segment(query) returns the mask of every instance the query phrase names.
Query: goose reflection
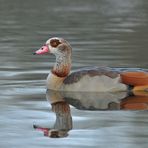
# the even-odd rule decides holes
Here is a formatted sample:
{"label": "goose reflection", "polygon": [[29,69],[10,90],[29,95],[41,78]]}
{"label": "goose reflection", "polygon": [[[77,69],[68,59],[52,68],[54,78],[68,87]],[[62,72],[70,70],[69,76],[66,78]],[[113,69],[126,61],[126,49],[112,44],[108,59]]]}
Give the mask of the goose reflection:
{"label": "goose reflection", "polygon": [[125,92],[107,93],[102,93],[72,92],[67,92],[59,91],[47,90],[46,95],[47,100],[49,101],[52,106],[52,110],[56,115],[56,120],[54,125],[53,128],[46,128],[35,125],[34,124],[34,128],[43,131],[45,136],[51,137],[54,138],[60,138],[68,136],[68,132],[72,129],[72,118],[70,109],[70,105],[71,105],[78,109],[83,110],[148,110],[148,93],[146,92],[142,92],[142,91],[130,93]]}
{"label": "goose reflection", "polygon": [[137,91],[133,92],[133,95],[128,96],[122,100],[121,105],[120,103],[120,108],[123,110],[148,110],[148,92],[146,91]]}
{"label": "goose reflection", "polygon": [[72,119],[71,115],[70,108],[69,104],[64,100],[59,92],[53,91],[47,91],[46,96],[48,101],[49,99],[52,107],[52,111],[56,114],[56,120],[54,125],[53,128],[46,128],[36,125],[34,125],[35,130],[36,129],[44,132],[44,136],[47,136],[53,138],[58,138],[67,137],[68,135],[69,130],[73,129],[72,128]]}
{"label": "goose reflection", "polygon": [[117,92],[113,93],[113,92],[98,93],[80,92],[59,92],[63,99],[71,105],[78,109],[83,110],[148,110],[148,92],[142,91],[137,91],[133,92]]}
{"label": "goose reflection", "polygon": [[48,100],[51,104],[55,104],[56,102],[60,102],[64,101],[71,105],[80,110],[147,110],[148,108],[148,92],[144,91],[127,92],[111,92],[99,93],[81,92],[74,92],[58,91],[48,90],[46,95]]}
{"label": "goose reflection", "polygon": [[67,102],[71,105],[78,109],[83,110],[116,110],[120,109],[120,104],[121,100],[127,96],[127,93],[125,92],[118,92],[114,93],[110,92],[100,93],[80,92],[60,92],[63,97],[66,101]]}

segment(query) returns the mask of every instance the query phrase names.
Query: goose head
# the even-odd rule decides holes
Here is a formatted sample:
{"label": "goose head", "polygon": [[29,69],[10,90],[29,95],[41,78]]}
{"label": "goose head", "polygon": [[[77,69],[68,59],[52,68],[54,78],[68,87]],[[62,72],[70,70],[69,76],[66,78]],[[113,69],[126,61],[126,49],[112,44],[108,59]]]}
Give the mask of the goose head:
{"label": "goose head", "polygon": [[33,54],[35,54],[40,55],[49,53],[50,54],[54,54],[54,55],[59,57],[59,56],[63,57],[61,56],[71,56],[71,53],[72,49],[69,43],[65,40],[62,38],[54,37],[49,39],[48,39],[44,45],[38,50]]}
{"label": "goose head", "polygon": [[40,55],[48,53],[49,54],[54,54],[56,57],[56,61],[52,70],[51,71],[53,74],[59,77],[65,77],[69,74],[71,67],[71,55],[72,49],[70,45],[67,41],[62,38],[59,38],[56,37],[48,39],[44,45],[38,50],[33,54],[35,54]]}

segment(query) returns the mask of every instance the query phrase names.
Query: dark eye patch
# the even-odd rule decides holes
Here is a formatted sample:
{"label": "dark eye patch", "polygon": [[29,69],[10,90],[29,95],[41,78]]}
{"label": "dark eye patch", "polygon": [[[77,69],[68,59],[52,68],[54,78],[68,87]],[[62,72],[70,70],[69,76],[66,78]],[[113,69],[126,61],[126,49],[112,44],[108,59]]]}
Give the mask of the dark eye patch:
{"label": "dark eye patch", "polygon": [[56,47],[60,44],[62,43],[57,39],[53,39],[50,41],[50,45],[53,47]]}

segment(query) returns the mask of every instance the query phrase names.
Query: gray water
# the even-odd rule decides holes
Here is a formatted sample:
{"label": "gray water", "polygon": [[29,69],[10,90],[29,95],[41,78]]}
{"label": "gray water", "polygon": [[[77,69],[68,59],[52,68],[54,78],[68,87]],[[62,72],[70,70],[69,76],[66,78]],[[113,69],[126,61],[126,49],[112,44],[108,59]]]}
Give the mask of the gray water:
{"label": "gray water", "polygon": [[[133,104],[139,102],[142,107],[137,106],[139,110],[133,111],[132,107],[128,105],[121,108],[121,102],[120,97],[110,106],[118,106],[112,110],[105,108],[95,108],[85,107],[73,98],[71,103],[69,98],[67,102],[71,104],[69,113],[63,115],[64,119],[72,118],[69,122],[73,127],[68,129],[68,135],[63,138],[52,138],[44,136],[42,131],[36,130],[33,127],[34,123],[43,127],[54,128],[54,126],[58,126],[56,118],[58,118],[52,110],[53,106],[46,99],[45,80],[54,62],[54,57],[49,55],[43,56],[33,56],[32,53],[42,45],[49,38],[55,36],[62,37],[69,41],[73,48],[73,65],[72,70],[86,66],[100,66],[123,67],[135,67],[148,68],[147,56],[148,54],[148,1],[144,0],[78,0],[74,1],[64,0],[31,0],[33,1],[25,0],[0,0],[0,78],[0,148],[15,148],[19,147],[24,148],[61,147],[61,148],[72,147],[96,147],[135,148],[148,148],[148,116],[147,111],[141,111],[141,109],[147,110],[148,97],[143,97],[140,101],[135,98],[131,101]],[[128,97],[123,102],[128,104],[130,101]]]}

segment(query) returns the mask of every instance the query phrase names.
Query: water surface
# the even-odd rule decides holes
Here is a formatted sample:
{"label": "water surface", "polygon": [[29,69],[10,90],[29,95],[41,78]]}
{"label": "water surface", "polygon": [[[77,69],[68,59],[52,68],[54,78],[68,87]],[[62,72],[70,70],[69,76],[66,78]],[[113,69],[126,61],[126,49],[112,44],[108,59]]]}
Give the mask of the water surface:
{"label": "water surface", "polygon": [[[56,0],[52,1],[48,0],[41,1],[41,0],[24,1],[16,0],[11,1],[7,0],[0,0],[0,52],[1,50],[0,59],[0,110],[1,114],[0,119],[0,147],[22,147],[32,148],[51,147],[91,147],[140,147],[147,148],[148,144],[147,140],[148,134],[148,118],[147,111],[141,111],[142,109],[146,110],[147,104],[147,97],[138,98],[131,100],[125,99],[122,105],[126,111],[121,109],[119,106],[113,110],[92,110],[84,108],[78,108],[74,103],[70,105],[70,115],[72,118],[72,129],[68,131],[69,135],[64,138],[49,138],[43,136],[43,132],[33,129],[33,123],[44,127],[54,127],[56,117],[55,112],[52,111],[52,107],[46,99],[45,79],[54,62],[54,56],[33,56],[32,53],[42,45],[49,38],[55,36],[59,36],[64,38],[69,41],[73,48],[73,65],[72,70],[85,66],[100,66],[123,67],[135,67],[148,68],[147,60],[148,50],[148,44],[147,40],[148,36],[148,2],[143,0],[86,0],[72,1],[64,0],[60,1]],[[144,105],[135,112],[128,104],[137,102]],[[110,106],[115,107],[115,103]]]}

